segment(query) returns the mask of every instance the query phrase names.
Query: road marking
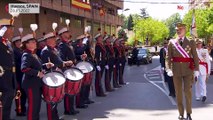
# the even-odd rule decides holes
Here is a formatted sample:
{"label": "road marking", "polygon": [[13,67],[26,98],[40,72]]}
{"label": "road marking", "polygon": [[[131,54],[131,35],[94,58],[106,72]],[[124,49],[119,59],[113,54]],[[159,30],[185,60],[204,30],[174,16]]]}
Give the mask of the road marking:
{"label": "road marking", "polygon": [[[146,73],[144,74],[144,78],[149,82],[155,86],[163,92],[168,98],[172,104],[173,105],[177,105],[175,101],[172,97],[168,96],[168,88],[167,88],[165,83],[164,80],[163,73],[162,75],[160,69],[161,70],[160,68],[159,70],[160,66],[159,66],[157,67],[153,69],[152,69]],[[150,80],[147,75],[147,74],[151,72],[152,70],[153,70],[157,71],[156,70],[160,71],[159,73],[162,79],[161,82],[163,84],[164,88],[163,88],[156,84],[160,82],[158,81],[150,81]]]}
{"label": "road marking", "polygon": [[151,76],[159,76],[159,73],[148,73],[147,75],[148,77]]}
{"label": "road marking", "polygon": [[158,76],[156,77],[149,77],[149,79],[160,79],[162,77]]}

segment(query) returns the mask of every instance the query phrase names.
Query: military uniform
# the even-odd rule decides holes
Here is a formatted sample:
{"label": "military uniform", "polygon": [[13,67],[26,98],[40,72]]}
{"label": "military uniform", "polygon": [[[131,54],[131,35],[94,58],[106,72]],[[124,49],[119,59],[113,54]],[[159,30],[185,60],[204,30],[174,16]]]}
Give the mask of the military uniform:
{"label": "military uniform", "polygon": [[[28,108],[27,119],[30,120],[34,119],[35,120],[39,120],[39,114],[41,106],[41,102],[42,98],[41,99],[42,89],[42,82],[41,78],[38,77],[39,72],[43,71],[42,70],[42,65],[40,61],[34,51],[33,51],[26,49],[23,54],[22,56],[21,65],[21,71],[24,73],[22,81],[22,85],[27,95],[28,101]],[[28,34],[22,38],[22,42],[26,42],[34,39],[32,34]],[[45,68],[45,65],[44,66]]]}
{"label": "military uniform", "polygon": [[[168,45],[168,53],[166,57],[166,67],[168,74],[172,72],[169,71],[172,70],[173,74],[174,85],[175,87],[177,102],[179,113],[181,117],[182,118],[184,114],[183,100],[182,95],[182,85],[184,85],[184,92],[186,101],[186,105],[187,119],[189,118],[189,120],[191,119],[190,115],[192,112],[191,105],[191,101],[192,95],[191,91],[193,80],[193,74],[194,70],[197,71],[198,71],[198,58],[196,50],[196,46],[195,41],[191,40],[189,40],[186,37],[182,38],[172,39],[174,40],[176,45],[181,45],[182,43],[182,47],[186,52],[189,56],[189,58],[185,58],[178,50],[172,42],[171,39]],[[183,40],[181,43],[181,39]]]}
{"label": "military uniform", "polygon": [[[1,101],[2,101],[3,111],[3,120],[8,120],[10,119],[11,107],[13,98],[14,98],[16,86],[15,73],[15,65],[13,52],[12,48],[10,44],[7,40],[7,38],[4,38],[4,33],[8,31],[4,29],[3,33],[0,33],[0,53],[1,57],[0,62],[0,92],[2,92]],[[4,28],[7,28],[12,25],[10,20],[8,19],[0,19],[0,30],[3,30],[4,24],[6,27]]]}
{"label": "military uniform", "polygon": [[[206,81],[207,80],[209,75],[210,75],[211,66],[210,57],[207,49],[202,48],[198,49],[198,48],[196,49],[199,59],[199,75],[195,84],[195,92],[196,100],[203,100],[201,101],[205,102],[207,96]],[[201,42],[198,44],[202,44],[202,40],[201,40],[197,42]]]}
{"label": "military uniform", "polygon": [[164,72],[164,76],[165,82],[167,82],[168,83],[169,91],[170,92],[169,95],[175,97],[175,92],[173,80],[173,77],[168,76],[166,71],[165,68],[165,61],[166,55],[168,51],[168,50],[167,46],[166,48],[164,47],[160,49],[160,60],[161,66]]}
{"label": "military uniform", "polygon": [[[106,91],[110,92],[113,91],[114,91],[114,90],[111,85],[112,76],[114,61],[114,51],[113,46],[109,43],[105,43],[106,55],[106,60],[105,75],[105,87]],[[104,39],[105,41],[111,38],[109,37],[111,36],[106,36]]]}
{"label": "military uniform", "polygon": [[[17,91],[19,90],[21,92],[21,96],[19,97],[17,96],[15,100],[16,104],[16,112],[18,116],[25,116],[26,110],[26,94],[23,88],[22,87],[22,78],[23,74],[21,70],[21,59],[23,52],[23,50],[22,49],[17,47],[14,45],[14,55],[16,70],[16,78],[18,85],[17,83],[18,88]],[[15,37],[12,40],[13,44],[15,44],[16,41],[21,41],[21,37],[19,36]]]}
{"label": "military uniform", "polygon": [[115,56],[113,68],[113,86],[114,88],[118,88],[122,86],[119,85],[119,71],[120,65],[121,51],[119,46],[115,44],[114,43],[113,49],[114,47]]}
{"label": "military uniform", "polygon": [[[97,43],[95,47],[95,54],[96,70],[95,84],[96,94],[98,96],[103,96],[101,97],[107,96],[104,93],[104,92],[103,88],[102,83],[101,81],[105,66],[106,62],[106,50],[102,43]],[[99,39],[100,36],[101,38],[101,35],[99,34],[95,36],[95,39]]]}
{"label": "military uniform", "polygon": [[[126,49],[124,45],[120,45],[121,57],[119,59],[120,64],[119,65],[119,84],[121,85],[125,85],[126,83],[124,81],[124,77],[123,79],[124,72],[126,61],[126,50],[125,52]],[[124,39],[122,38],[121,38],[120,42]]]}
{"label": "military uniform", "polygon": [[[46,71],[56,70],[58,68],[63,68],[64,64],[62,60],[59,56],[59,53],[57,49],[47,45],[42,49],[41,53],[41,57],[42,63],[46,63],[51,62],[54,64],[54,67],[50,69],[46,69]],[[59,120],[59,117],[57,109],[57,103],[51,104],[52,103],[47,103],[47,110],[48,120]],[[55,37],[53,33],[49,33],[44,36],[45,41],[46,40],[50,38]]]}
{"label": "military uniform", "polygon": [[[58,46],[59,54],[62,60],[65,61],[70,60],[74,62],[75,62],[75,56],[73,48],[67,43],[69,42],[61,39],[60,41],[61,41]],[[75,111],[74,104],[75,97],[73,94],[73,96],[65,94],[64,101],[64,106],[65,110],[64,114],[70,115],[75,114],[80,112]]]}

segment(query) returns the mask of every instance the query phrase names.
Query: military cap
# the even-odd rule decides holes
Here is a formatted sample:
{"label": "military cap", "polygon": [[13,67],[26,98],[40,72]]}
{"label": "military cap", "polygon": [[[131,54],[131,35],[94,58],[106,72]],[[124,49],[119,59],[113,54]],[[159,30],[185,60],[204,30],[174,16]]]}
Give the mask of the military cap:
{"label": "military cap", "polygon": [[110,35],[106,35],[103,40],[106,41],[109,37],[110,39]]}
{"label": "military cap", "polygon": [[58,31],[59,36],[60,35],[66,32],[69,32],[68,28],[66,27],[63,28]]}
{"label": "military cap", "polygon": [[203,41],[203,40],[198,38],[196,40],[196,44],[204,42]]}
{"label": "military cap", "polygon": [[12,42],[17,42],[15,41],[21,40],[21,36],[17,36],[12,38]]}
{"label": "military cap", "polygon": [[94,38],[95,40],[102,35],[100,34],[102,33],[98,33]]}
{"label": "military cap", "polygon": [[185,28],[187,26],[185,24],[181,23],[177,23],[175,28],[176,30],[181,28]]}
{"label": "military cap", "polygon": [[44,36],[44,40],[45,40],[56,37],[54,33],[52,32],[49,33],[45,35]]}
{"label": "military cap", "polygon": [[82,39],[86,37],[85,35],[81,35],[77,37],[76,40],[78,40]]}
{"label": "military cap", "polygon": [[35,39],[33,34],[28,34],[24,36],[23,36],[21,40],[22,44],[24,42],[28,42],[27,41]]}
{"label": "military cap", "polygon": [[40,38],[36,41],[40,42],[44,41],[44,38],[42,37]]}

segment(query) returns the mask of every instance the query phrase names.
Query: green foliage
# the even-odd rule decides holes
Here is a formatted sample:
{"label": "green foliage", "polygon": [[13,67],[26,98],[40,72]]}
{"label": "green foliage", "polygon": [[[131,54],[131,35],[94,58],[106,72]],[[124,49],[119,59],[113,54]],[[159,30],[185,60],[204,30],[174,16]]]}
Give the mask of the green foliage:
{"label": "green foliage", "polygon": [[169,29],[169,37],[173,37],[176,33],[175,26],[176,23],[181,22],[181,17],[179,13],[176,13],[170,16],[170,17],[166,19],[165,23],[166,25]]}
{"label": "green foliage", "polygon": [[129,30],[133,30],[133,25],[134,27],[133,20],[133,19],[131,15],[130,15],[128,19],[127,26],[128,31]]}
{"label": "green foliage", "polygon": [[120,29],[118,32],[118,38],[124,38],[126,41],[128,39],[127,35],[124,30],[125,29]]}
{"label": "green foliage", "polygon": [[168,36],[169,31],[165,24],[163,22],[156,20],[152,18],[146,18],[148,19],[144,19],[136,20],[138,21],[133,24],[135,24],[134,29],[134,30],[136,34],[136,39],[140,42],[144,43],[147,37],[149,41],[152,44],[159,43],[164,40],[164,38]]}

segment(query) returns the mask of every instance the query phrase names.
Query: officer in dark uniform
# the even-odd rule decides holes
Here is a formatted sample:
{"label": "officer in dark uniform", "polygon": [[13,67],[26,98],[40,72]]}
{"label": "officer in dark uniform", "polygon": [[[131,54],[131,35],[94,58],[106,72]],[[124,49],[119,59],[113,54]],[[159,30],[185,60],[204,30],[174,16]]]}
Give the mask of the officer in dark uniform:
{"label": "officer in dark uniform", "polygon": [[[83,44],[83,40],[85,37],[85,35],[81,35],[76,38],[77,42],[77,43],[75,47],[75,52],[76,58],[78,62],[81,61],[86,60],[87,56],[85,49],[86,51],[86,45]],[[85,99],[85,93],[86,85],[85,85],[83,80],[81,87],[80,92],[76,97],[76,104],[77,108],[86,108],[89,106],[84,103]]]}
{"label": "officer in dark uniform", "polygon": [[[89,32],[88,31],[85,35],[85,38],[83,40],[83,44],[84,44],[86,48],[85,47],[85,52],[87,56],[87,59],[86,60],[92,64],[94,67],[94,60],[93,58],[94,54],[94,50],[92,48],[92,44],[90,38]],[[93,101],[89,98],[92,85],[92,83],[88,85],[85,85],[85,93],[84,98],[85,96],[84,101],[84,103],[87,104],[91,104],[95,102]],[[94,70],[90,73],[91,77],[90,75],[90,79],[92,82]]]}
{"label": "officer in dark uniform", "polygon": [[164,41],[164,47],[160,49],[160,59],[161,67],[164,72],[164,76],[165,82],[169,83],[168,84],[169,90],[169,93],[170,91],[169,96],[175,97],[175,92],[173,80],[173,77],[168,76],[166,71],[165,68],[165,61],[166,55],[168,51],[168,42],[166,41]]}
{"label": "officer in dark uniform", "polygon": [[[73,61],[74,64],[76,60],[75,61],[75,56],[74,52],[73,47],[69,45],[70,40],[70,36],[69,32],[67,28],[63,28],[57,33],[59,33],[60,41],[61,41],[58,46],[59,54],[62,60],[65,61],[69,60]],[[75,111],[74,102],[75,98],[74,94],[73,96],[65,94],[64,101],[64,107],[65,109],[64,114],[67,115],[74,115],[80,112],[76,110]]]}
{"label": "officer in dark uniform", "polygon": [[120,62],[119,67],[119,84],[121,85],[125,85],[126,84],[123,79],[125,78],[123,78],[124,72],[126,61],[126,51],[125,42],[124,38],[120,38],[122,39],[119,39],[120,45],[121,56],[119,62]]}
{"label": "officer in dark uniform", "polygon": [[17,87],[18,85],[17,90],[17,92],[20,92],[18,97],[17,95],[15,99],[16,107],[16,112],[17,116],[26,116],[26,94],[23,88],[22,87],[22,79],[23,73],[21,71],[21,59],[23,52],[23,50],[21,48],[21,36],[17,36],[12,39],[14,54],[15,63],[16,67],[16,75]]}
{"label": "officer in dark uniform", "polygon": [[105,87],[106,91],[110,92],[114,91],[114,90],[111,85],[112,74],[113,70],[114,60],[114,51],[113,47],[111,43],[111,39],[110,35],[106,35],[104,39],[105,43],[106,54],[106,58],[105,73]]}
{"label": "officer in dark uniform", "polygon": [[103,40],[102,36],[99,32],[94,38],[95,39],[97,43],[96,42],[95,53],[96,71],[95,85],[96,95],[97,96],[104,97],[107,95],[104,92],[103,88],[102,83],[101,81],[105,66],[106,62],[105,57],[106,59],[106,50],[102,42],[104,42],[101,40]]}
{"label": "officer in dark uniform", "polygon": [[13,51],[11,45],[8,40],[12,40],[11,39],[13,35],[13,18],[12,20],[8,19],[0,19],[0,53],[1,57],[0,62],[0,91],[2,94],[1,99],[3,107],[3,120],[10,120],[11,107],[13,98],[14,98],[16,86],[15,73],[15,64],[14,60]]}
{"label": "officer in dark uniform", "polygon": [[42,89],[42,82],[41,78],[45,75],[44,74],[42,71],[42,67],[47,68],[49,68],[54,65],[51,63],[47,63],[42,65],[35,52],[36,46],[36,40],[33,35],[34,34],[27,34],[26,36],[22,37],[22,40],[24,52],[22,56],[21,65],[21,70],[24,74],[23,76],[23,80],[22,85],[27,95],[28,101],[28,108],[27,119],[30,120],[39,120],[39,114],[41,106],[41,102],[42,98],[41,99]]}
{"label": "officer in dark uniform", "polygon": [[115,55],[113,69],[113,86],[114,88],[118,88],[122,86],[119,85],[119,69],[120,65],[121,51],[119,45],[119,41],[117,38],[114,42],[113,49],[114,47],[114,53]]}
{"label": "officer in dark uniform", "polygon": [[[66,61],[64,61],[61,59],[57,50],[55,47],[56,47],[56,38],[54,34],[54,33],[51,32],[47,34],[44,37],[44,39],[46,43],[46,45],[41,52],[41,59],[43,63],[53,62],[52,63],[54,64],[54,68],[53,66],[52,70],[63,69],[63,67],[68,66],[70,66],[74,63],[70,60]],[[59,118],[57,108],[57,103],[53,104],[47,103],[47,110],[48,120],[59,120]],[[50,71],[52,69],[46,69],[46,71]]]}

